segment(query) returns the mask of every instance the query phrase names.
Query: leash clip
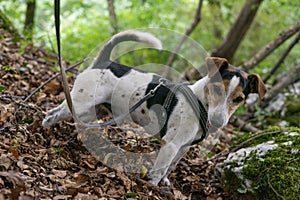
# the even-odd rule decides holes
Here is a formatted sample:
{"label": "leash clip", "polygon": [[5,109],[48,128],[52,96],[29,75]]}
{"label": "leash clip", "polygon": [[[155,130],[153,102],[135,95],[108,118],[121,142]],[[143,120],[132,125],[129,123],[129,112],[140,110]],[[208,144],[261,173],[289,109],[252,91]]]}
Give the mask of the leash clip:
{"label": "leash clip", "polygon": [[155,93],[158,89],[160,87],[163,85],[166,85],[164,84],[168,81],[164,78],[160,78],[159,81],[159,83],[154,89],[150,90],[149,94],[150,94],[151,97],[155,95]]}

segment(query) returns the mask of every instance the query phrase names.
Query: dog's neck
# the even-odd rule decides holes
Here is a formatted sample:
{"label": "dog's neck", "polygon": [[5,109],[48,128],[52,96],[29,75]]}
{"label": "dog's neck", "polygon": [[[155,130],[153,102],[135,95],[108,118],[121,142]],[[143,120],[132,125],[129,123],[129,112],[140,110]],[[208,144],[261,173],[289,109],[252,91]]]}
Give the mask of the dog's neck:
{"label": "dog's neck", "polygon": [[194,93],[197,97],[202,103],[207,111],[208,107],[207,97],[205,93],[205,88],[209,80],[208,76],[206,76],[204,77],[193,84],[189,86],[191,87],[190,88]]}

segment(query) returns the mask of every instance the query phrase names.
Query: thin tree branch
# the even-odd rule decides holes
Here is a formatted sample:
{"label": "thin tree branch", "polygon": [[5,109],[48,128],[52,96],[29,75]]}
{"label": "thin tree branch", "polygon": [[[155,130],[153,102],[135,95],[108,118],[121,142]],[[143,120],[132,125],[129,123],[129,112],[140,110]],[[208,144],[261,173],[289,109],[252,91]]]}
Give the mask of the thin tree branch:
{"label": "thin tree branch", "polygon": [[273,186],[272,185],[270,181],[269,173],[268,175],[267,173],[268,183],[273,192],[279,197],[284,200],[285,200],[285,198],[277,192]]}
{"label": "thin tree branch", "polygon": [[252,69],[259,63],[263,60],[271,53],[283,43],[288,39],[291,37],[300,30],[300,21],[297,22],[291,26],[286,30],[279,34],[279,35],[277,38],[270,42],[258,52],[249,60],[238,67],[245,69],[246,70],[250,70]]}
{"label": "thin tree branch", "polygon": [[281,81],[276,84],[269,90],[264,99],[265,100],[261,102],[262,107],[264,107],[279,93],[283,91],[282,90],[286,88],[291,84],[295,83],[296,81],[300,80],[300,64],[298,64],[289,72],[284,75]]}
{"label": "thin tree branch", "polygon": [[[61,75],[59,74],[61,73],[57,73],[57,74],[53,76],[47,80],[37,88],[28,95],[22,102],[23,103],[25,103],[29,99],[43,87],[51,81]],[[78,62],[71,66],[66,69],[66,71],[69,71],[74,68],[80,65],[88,60],[90,58],[86,58],[83,60]]]}
{"label": "thin tree branch", "polygon": [[215,155],[211,158],[206,160],[205,162],[216,160],[220,158],[222,158],[226,159],[226,156],[228,156],[230,152],[231,153],[235,152],[240,149],[247,143],[252,141],[258,138],[268,135],[272,135],[281,133],[287,131],[285,130],[280,130],[276,131],[270,132],[265,132],[259,133],[238,144],[237,146],[229,151],[222,151],[219,153]]}
{"label": "thin tree branch", "polygon": [[201,20],[201,13],[203,2],[203,0],[199,0],[198,7],[197,7],[193,23],[191,25],[186,31],[184,35],[176,46],[174,50],[170,56],[169,57],[167,61],[166,66],[168,66],[165,71],[163,76],[171,80],[172,78],[170,71],[171,66],[175,59],[180,49],[185,41],[188,37],[195,29]]}
{"label": "thin tree branch", "polygon": [[109,13],[109,18],[110,26],[111,30],[110,31],[111,35],[115,35],[118,31],[117,17],[115,11],[114,0],[107,0],[108,9]]}
{"label": "thin tree branch", "polygon": [[251,132],[254,133],[260,131],[259,129],[253,126],[249,123],[248,123],[241,119],[236,116],[233,115],[230,119],[229,123],[236,127],[240,128],[243,131]]}
{"label": "thin tree branch", "polygon": [[297,36],[292,42],[275,65],[268,74],[264,77],[263,81],[266,82],[267,82],[270,77],[276,72],[287,56],[296,44],[299,42],[300,38],[300,31],[299,34]]}

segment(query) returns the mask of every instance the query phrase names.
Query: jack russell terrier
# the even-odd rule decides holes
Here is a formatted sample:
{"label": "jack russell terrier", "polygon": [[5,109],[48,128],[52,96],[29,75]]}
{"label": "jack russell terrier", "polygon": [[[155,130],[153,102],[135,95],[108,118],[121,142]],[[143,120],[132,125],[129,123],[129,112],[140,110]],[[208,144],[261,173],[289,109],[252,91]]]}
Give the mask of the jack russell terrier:
{"label": "jack russell terrier", "polygon": [[[132,41],[141,42],[152,46],[161,50],[161,44],[159,40],[151,34],[143,32],[130,30],[119,33],[112,37],[104,46],[98,56],[91,65],[76,78],[71,94],[74,108],[81,121],[88,122],[94,121],[96,116],[92,114],[95,109],[95,105],[111,105],[111,108],[116,116],[128,112],[128,109],[152,90],[156,89],[155,94],[132,112],[130,116],[133,121],[144,127],[146,131],[152,134],[159,134],[164,143],[159,152],[152,169],[149,171],[150,183],[157,185],[162,179],[164,184],[170,185],[167,176],[175,167],[178,162],[189,149],[190,145],[201,138],[206,134],[204,129],[199,122],[199,118],[194,111],[190,101],[186,97],[180,90],[173,91],[168,87],[164,85],[157,87],[161,78],[158,74],[149,73],[116,63],[110,60],[110,56],[113,49],[116,45],[124,41]],[[240,106],[244,103],[249,93],[257,93],[262,100],[267,90],[259,75],[255,74],[249,74],[233,66],[224,58],[212,57],[207,57],[206,62],[208,71],[207,75],[193,84],[187,86],[205,109],[207,113],[207,125],[214,130],[224,127],[228,122],[230,117],[235,111]],[[62,104],[48,112],[43,122],[44,127],[50,126],[61,120],[69,120],[72,116],[65,99]],[[160,108],[164,105],[167,100],[168,106],[163,112]],[[173,92],[173,95],[167,95]],[[160,120],[163,116],[164,120]]]}

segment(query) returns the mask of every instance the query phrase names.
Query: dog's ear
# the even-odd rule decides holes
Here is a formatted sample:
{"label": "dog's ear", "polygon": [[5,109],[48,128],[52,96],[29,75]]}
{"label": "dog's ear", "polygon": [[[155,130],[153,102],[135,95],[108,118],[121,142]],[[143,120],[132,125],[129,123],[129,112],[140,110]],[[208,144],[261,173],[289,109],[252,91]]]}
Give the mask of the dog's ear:
{"label": "dog's ear", "polygon": [[228,63],[227,59],[223,58],[215,57],[207,57],[206,59],[206,63],[208,70],[208,76],[209,78],[213,77],[216,73],[222,70],[227,68],[228,67]]}
{"label": "dog's ear", "polygon": [[249,90],[250,88],[250,93],[256,93],[258,94],[260,99],[263,99],[267,91],[267,89],[261,78],[258,74],[250,74],[248,77],[249,82],[248,84]]}

